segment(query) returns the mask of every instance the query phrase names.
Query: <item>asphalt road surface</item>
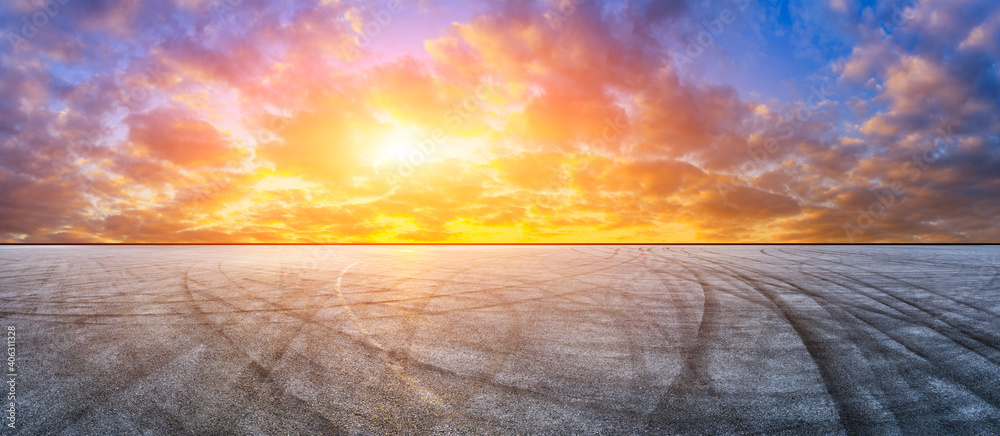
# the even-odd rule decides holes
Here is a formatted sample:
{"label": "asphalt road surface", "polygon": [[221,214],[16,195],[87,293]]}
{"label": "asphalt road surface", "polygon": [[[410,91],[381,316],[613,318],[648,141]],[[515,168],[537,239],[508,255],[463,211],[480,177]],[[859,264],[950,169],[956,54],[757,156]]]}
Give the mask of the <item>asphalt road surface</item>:
{"label": "asphalt road surface", "polygon": [[9,429],[6,410],[0,434],[810,434],[1000,434],[1000,247],[696,246],[88,246],[66,247],[0,246],[0,328],[16,327],[16,425]]}

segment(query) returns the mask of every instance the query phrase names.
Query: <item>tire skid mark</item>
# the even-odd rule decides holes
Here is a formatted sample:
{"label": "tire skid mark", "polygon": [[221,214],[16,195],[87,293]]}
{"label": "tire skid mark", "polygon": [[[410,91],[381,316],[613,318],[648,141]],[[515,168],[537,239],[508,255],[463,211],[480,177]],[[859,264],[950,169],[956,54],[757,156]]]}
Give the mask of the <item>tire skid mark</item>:
{"label": "tire skid mark", "polygon": [[[837,275],[861,285],[860,287],[851,287],[839,282],[835,282],[810,273],[800,271],[800,273],[840,286],[852,291],[858,295],[862,295],[898,312],[907,318],[906,322],[914,323],[918,318],[914,318],[912,313],[908,313],[901,308],[890,304],[886,300],[878,298],[876,294],[872,294],[869,290],[875,290],[895,301],[903,303],[904,307],[909,307],[925,314],[947,326],[946,328],[951,328],[952,326],[920,307],[916,306],[878,286],[868,282],[860,280],[832,270],[823,269],[829,273]],[[836,304],[848,304],[850,303],[838,302],[834,303],[825,297],[808,291],[795,284],[761,271],[750,269],[743,265],[728,263],[731,267],[743,269],[767,277],[780,283],[784,283],[787,288],[794,291],[807,293],[814,298],[822,298],[826,301]],[[776,265],[737,256],[729,256],[738,258],[746,263],[746,261],[774,266]],[[958,342],[970,351],[976,352],[976,348],[966,346],[959,341]],[[941,330],[935,328],[936,331],[947,336],[952,337]],[[854,305],[859,309],[864,309],[864,307]],[[932,327],[925,324],[919,324],[923,326]],[[726,263],[720,260],[719,262]]]}
{"label": "tire skid mark", "polygon": [[[963,377],[963,375],[968,369],[964,370],[958,369],[947,369],[940,366],[941,362],[935,362],[939,368],[946,369],[945,374],[953,374],[946,378],[954,383],[958,386],[964,386],[967,392],[995,408],[996,404],[995,394],[984,391],[983,388],[974,382],[970,382],[969,377]],[[871,335],[866,333],[867,340],[858,339],[851,342],[856,343],[868,343],[879,344]],[[750,269],[750,268],[737,265],[735,268],[739,268],[746,269],[760,275],[768,275],[760,271]],[[881,331],[879,327],[866,322],[869,325],[876,331]],[[808,295],[815,295],[802,288],[801,292]],[[856,314],[852,314],[848,312],[845,312],[853,318],[857,318]],[[798,288],[798,286],[789,282],[788,284]],[[772,279],[781,280],[782,279],[771,276]],[[926,356],[919,352],[918,356]],[[910,421],[917,419],[911,417]],[[906,347],[905,345],[900,343],[899,345]],[[746,258],[740,258],[742,259],[751,260]],[[918,427],[915,431],[919,431]],[[898,343],[900,341],[894,341]],[[956,343],[956,345],[962,345]],[[870,354],[868,351],[866,354]],[[880,353],[877,355],[883,355]],[[964,378],[967,380],[962,380]]]}
{"label": "tire skid mark", "polygon": [[[933,373],[928,372],[928,378],[942,378],[956,386],[964,387],[964,393],[977,399],[984,404],[989,406],[995,413],[1000,411],[988,396],[983,395],[972,387],[978,383],[974,380],[970,383],[970,378],[961,368],[954,368],[944,362],[904,341],[895,335],[885,332],[870,320],[865,319],[847,310],[847,314],[868,327],[866,331],[866,338],[873,339],[880,336],[905,349],[909,356],[915,357],[921,362],[936,369]],[[909,390],[916,392],[922,396],[927,404],[931,403],[937,393],[921,391],[922,386],[916,385],[909,381],[909,377],[901,376],[894,366],[885,366],[882,370],[895,373],[897,378],[906,383],[910,388]],[[922,423],[914,428],[914,431],[922,430],[931,433],[943,434],[943,430],[937,431],[927,431],[928,428],[939,426],[937,422],[925,422],[933,411],[923,411],[920,413],[908,415],[905,420],[912,421],[916,420]],[[864,351],[870,359],[876,357],[884,357],[887,353],[876,353],[872,351]],[[879,378],[880,384],[885,382],[886,377]],[[898,353],[898,350],[889,350]],[[877,341],[880,345],[883,341]]]}
{"label": "tire skid mark", "polygon": [[[865,291],[872,289],[922,313],[928,315],[922,318],[931,322],[922,325],[932,329],[945,336],[967,349],[994,363],[1000,363],[1000,348],[996,345],[990,345],[990,338],[982,339],[978,333],[968,331],[947,321],[932,310],[921,305],[917,302],[908,300],[873,284],[823,267],[816,267],[825,271],[862,285],[855,291],[864,292],[871,298],[871,294]],[[895,309],[915,320],[921,317],[915,317],[899,308],[880,301],[887,306]],[[969,340],[981,345],[969,344]]]}
{"label": "tire skid mark", "polygon": [[[204,325],[208,326],[211,333],[216,337],[227,343],[229,348],[243,355],[247,360],[247,368],[255,380],[251,386],[261,386],[270,392],[279,394],[277,400],[281,401],[288,397],[288,393],[273,377],[272,372],[263,365],[253,356],[243,349],[238,340],[232,338],[221,328],[226,324],[216,322],[205,312],[201,308],[195,297],[195,293],[190,286],[190,271],[203,262],[194,262],[185,274],[184,289],[190,303],[190,307],[196,312],[196,316],[205,320]],[[232,307],[236,307],[222,299],[213,293],[210,297],[204,297],[208,301]],[[310,409],[318,415],[322,416],[321,412],[313,410],[310,405]],[[247,393],[254,395],[254,390],[250,389]],[[234,314],[246,312],[235,311],[230,313]],[[258,401],[265,397],[257,396]]]}
{"label": "tire skid mark", "polygon": [[[965,264],[926,260],[918,258],[910,258],[906,260],[901,260],[889,258],[882,256],[877,256],[867,253],[857,253],[857,255],[865,257],[873,257],[882,262],[896,263],[908,266],[912,266],[914,264],[920,264],[928,267],[939,268],[943,266],[947,266],[961,268],[966,266]],[[825,254],[834,253],[829,251],[824,251],[813,248],[803,247],[796,247],[796,249],[806,252],[811,252]],[[900,247],[898,246],[887,245],[889,246],[879,246],[878,249]]]}
{"label": "tire skid mark", "polygon": [[[967,367],[953,367],[953,360],[946,360],[936,359],[930,354],[904,342],[899,338],[883,330],[872,322],[861,318],[864,314],[850,313],[854,318],[870,327],[874,333],[890,339],[895,343],[906,349],[921,360],[929,363],[939,370],[936,374],[940,375],[957,386],[963,386],[969,394],[974,396],[995,410],[1000,411],[997,404],[1000,397],[996,394],[984,389],[981,383],[981,378],[992,375],[995,380],[997,376],[995,370],[996,362],[980,355],[985,360],[994,366],[994,370],[984,374],[978,369]],[[912,317],[908,317],[899,321],[920,326],[934,331],[946,339],[966,350],[974,353],[975,351],[930,325],[919,323]],[[926,341],[917,341],[914,345],[921,344]],[[970,374],[979,374],[976,378]],[[878,344],[877,340],[872,342]]]}
{"label": "tire skid mark", "polygon": [[[420,300],[420,308],[395,308],[402,313],[398,316],[408,323],[403,333],[407,337],[402,341],[406,350],[398,351],[384,346],[363,329],[361,318],[353,312],[352,305],[347,302],[342,289],[342,274],[338,277],[336,286],[338,299],[350,316],[355,328],[379,351],[385,366],[390,369],[401,382],[415,393],[430,392],[429,388],[420,384],[415,378],[406,374],[406,368],[425,368],[430,365],[415,365],[419,361],[411,356],[413,335],[418,327],[426,328],[433,325],[420,319],[414,320],[414,316],[421,318],[426,316],[426,307],[440,288],[449,284],[451,279],[476,267],[476,265],[453,271],[450,278],[436,280],[437,284],[431,292]],[[482,379],[493,379],[497,369],[486,368],[485,374],[480,374],[473,383],[466,383],[466,389],[459,395],[452,394],[452,403],[463,403],[473,396],[477,391],[488,384],[478,381]],[[460,417],[453,404],[448,404],[443,400],[434,396],[420,395],[420,398],[429,399],[432,405],[444,411],[435,417],[437,422],[454,420]],[[507,342],[519,340],[520,333],[511,337]],[[504,356],[500,353],[492,353],[496,356]],[[452,333],[447,330],[442,333]]]}
{"label": "tire skid mark", "polygon": [[[813,258],[815,260],[819,260],[834,263],[846,267],[867,272],[896,282],[922,290],[927,293],[953,302],[967,309],[971,309],[971,314],[982,312],[986,312],[990,317],[989,319],[995,319],[1000,316],[1000,313],[993,312],[981,307],[974,306],[950,296],[937,292],[935,292],[928,288],[905,280],[878,272],[852,265],[849,265],[842,262],[833,262],[825,259]],[[965,311],[956,311],[955,313],[967,317],[971,315]],[[762,249],[762,253],[771,256],[775,255],[766,253]],[[787,254],[786,250],[777,250]],[[816,266],[817,268],[826,269],[821,267]],[[837,273],[839,276],[844,274]]]}
{"label": "tire skid mark", "polygon": [[[896,433],[900,431],[900,424],[886,407],[885,393],[879,392],[876,398],[871,397],[874,392],[858,380],[876,380],[875,375],[861,367],[849,367],[835,364],[847,353],[860,353],[854,346],[848,348],[834,349],[823,346],[825,337],[824,330],[801,321],[795,314],[793,307],[779,294],[768,287],[726,265],[723,261],[695,255],[686,250],[681,250],[688,255],[729,271],[736,277],[740,277],[748,287],[755,290],[773,302],[785,320],[797,334],[814,364],[818,368],[822,383],[835,403],[842,424],[849,428],[878,428],[878,432]],[[843,323],[836,323],[826,328],[833,330],[835,337],[846,338],[850,337]],[[866,402],[858,403],[858,398],[868,398]],[[837,321],[836,315],[829,313],[833,321]],[[718,257],[723,257],[717,253],[713,253]],[[878,410],[871,410],[875,405]]]}
{"label": "tire skid mark", "polygon": [[[648,324],[653,325],[665,340],[664,331],[654,320],[645,306],[636,303],[630,292],[616,289],[615,291],[597,292],[592,295],[591,299],[601,298],[601,301],[591,307],[612,320],[616,326],[616,330],[622,332],[626,346],[632,372],[636,375],[631,381],[631,388],[633,392],[652,385],[654,378],[646,362],[644,349],[635,338],[636,334],[644,333],[648,330],[639,326],[632,312],[639,310],[645,315],[642,319]],[[607,290],[607,285],[584,281],[578,276],[570,279],[592,286],[594,291]],[[602,407],[603,412],[634,414],[641,412],[627,409]],[[614,252],[603,258],[601,262],[610,260],[619,255],[621,248],[616,248]],[[619,304],[611,304],[612,298],[619,298],[625,301]],[[596,255],[605,255],[608,251],[594,250]],[[593,312],[587,311],[588,316]]]}
{"label": "tire skid mark", "polygon": [[[286,307],[272,301],[255,297],[240,298],[236,297],[223,299],[216,297],[210,300],[236,309],[231,311],[200,311],[206,315],[246,314],[263,313],[285,313],[297,318],[301,318],[297,313],[312,310],[308,307]],[[435,295],[435,299],[508,290],[516,287],[506,285],[439,295]],[[131,318],[146,317],[167,317],[175,315],[168,313],[146,313],[140,314],[107,313],[103,314],[90,314],[86,316]],[[410,297],[387,300],[353,302],[352,306],[367,305],[379,305],[389,303],[396,303],[418,301],[426,297]],[[277,307],[270,309],[245,309],[229,302],[265,302]],[[575,278],[589,274],[584,272],[574,275],[530,282],[522,286],[538,285],[561,281],[567,278]],[[467,308],[458,308],[454,309],[426,311],[426,314],[440,314],[464,310]],[[65,314],[51,313],[43,313],[38,316],[65,316]],[[330,296],[335,294],[316,293],[312,296]],[[612,269],[622,264],[605,267],[599,270]],[[187,282],[201,283],[196,280],[186,277]],[[478,306],[472,308],[498,307],[494,305]],[[25,315],[32,315],[29,313],[9,312],[14,314]],[[570,295],[577,292],[570,292],[558,295]],[[537,301],[537,297],[523,301]],[[331,305],[330,307],[343,307],[343,305]],[[621,264],[630,262],[626,261]]]}
{"label": "tire skid mark", "polygon": [[[871,308],[843,301],[833,301],[828,297],[808,290],[791,282],[758,270],[753,269],[739,264],[726,263],[732,268],[742,269],[751,273],[767,277],[783,285],[786,290],[802,293],[833,307],[847,306],[859,310],[880,315],[900,321],[924,327],[928,327],[924,324],[920,324],[911,316],[897,307],[886,303],[866,291],[870,289],[880,290],[882,289],[863,281],[864,286],[852,286],[839,282],[833,281],[817,275],[800,271],[802,273],[848,290],[856,295],[860,295],[875,301],[884,306],[897,311],[902,316],[895,316],[889,313],[878,311]],[[837,272],[827,271],[833,273]]]}
{"label": "tire skid mark", "polygon": [[[640,432],[649,421],[648,403],[635,400],[637,387],[657,383],[644,356],[665,356],[684,347],[683,368],[708,387],[715,370],[697,362],[723,358],[733,337],[711,331],[737,327],[725,316],[739,309],[752,311],[740,323],[771,312],[798,334],[828,400],[883,411],[845,420],[839,403],[829,408],[840,414],[840,422],[769,420],[723,411],[727,423],[717,427],[740,433],[802,433],[816,430],[817,422],[840,425],[840,432],[965,433],[998,431],[996,398],[997,362],[962,345],[978,348],[986,356],[997,356],[997,338],[972,326],[990,321],[988,312],[995,312],[990,292],[956,291],[935,298],[939,284],[962,279],[973,267],[956,262],[961,252],[926,250],[935,268],[899,256],[883,274],[850,266],[864,255],[834,250],[799,250],[689,249],[675,256],[670,248],[584,246],[558,249],[491,249],[461,257],[464,248],[433,248],[414,256],[387,257],[368,247],[344,249],[308,276],[274,263],[271,251],[200,248],[194,257],[170,250],[157,262],[148,262],[148,251],[126,248],[96,256],[73,276],[41,250],[16,267],[60,277],[48,280],[37,273],[0,280],[0,318],[17,317],[38,325],[178,326],[180,332],[198,332],[239,367],[236,384],[224,385],[252,397],[245,415],[236,419],[246,431],[273,431],[251,424],[277,407],[300,419],[287,433],[356,433],[359,427],[338,427],[345,422],[363,422],[370,431],[401,432],[410,428],[384,418],[416,412],[416,422],[443,429],[495,428],[516,434],[511,415],[494,415],[484,408],[484,398],[512,403],[505,413],[520,413],[519,404],[538,404],[554,418],[596,423],[592,431]],[[358,403],[298,390],[285,380],[296,375],[312,384],[346,379],[325,377],[342,353],[353,355],[347,374],[378,367],[379,356],[393,360],[410,382],[438,398],[390,381],[391,368],[351,399],[384,401],[384,405],[370,410]],[[819,364],[837,366],[863,388],[858,395],[834,396]],[[586,333],[553,336],[544,330],[548,322],[580,323],[599,332],[592,344]],[[376,338],[402,339],[401,347],[388,343],[381,351],[349,328],[351,309],[364,328]],[[572,357],[595,346],[615,347],[604,369]],[[539,357],[557,360],[540,363],[541,381],[518,381],[525,368],[515,366]],[[99,408],[65,410],[78,431],[94,419]],[[546,352],[544,346],[559,338],[578,338],[587,345],[566,344],[568,352]],[[268,333],[267,350],[258,357],[245,339]],[[476,360],[438,359],[434,353],[467,349]],[[14,298],[25,287],[45,280],[51,289]],[[727,392],[717,392],[719,408],[745,400]],[[121,397],[88,388],[95,404]],[[711,410],[661,408],[664,413],[697,415]],[[505,327],[487,335],[467,334],[490,323]],[[323,347],[322,353],[300,353],[300,343]],[[683,375],[660,370],[659,375],[674,377],[666,390],[674,388]],[[624,389],[618,397],[607,396],[598,385]],[[366,264],[365,271],[339,269],[351,262]],[[811,354],[808,346],[829,348],[826,357]],[[697,291],[714,296],[716,310]],[[591,377],[616,376],[611,385]],[[707,393],[695,388],[672,396]],[[184,432],[208,431],[206,427],[186,427]],[[622,402],[598,401],[594,398],[623,398]],[[148,409],[165,417],[175,411]],[[159,366],[149,378],[167,370]],[[145,281],[142,274],[163,278]],[[336,277],[341,289],[330,289]],[[98,312],[85,318],[76,312]],[[585,382],[583,391],[570,385]],[[533,349],[520,348],[529,339]]]}
{"label": "tire skid mark", "polygon": [[[294,319],[287,323],[299,324],[291,336],[285,334],[286,338],[281,343],[278,355],[272,358],[273,362],[266,367],[269,377],[271,372],[281,361],[290,345],[307,326],[312,326],[322,329],[333,330],[316,321],[316,316],[322,311],[336,306],[325,304],[337,295],[336,294],[322,295],[327,297],[322,305],[308,304],[304,307],[291,309],[277,302],[257,295],[243,300],[258,303],[262,303],[279,309],[275,310],[268,310],[252,311],[243,309],[233,305],[213,294],[217,301],[231,307],[235,307],[240,310],[232,312],[219,312],[223,313],[237,313],[243,315],[258,313],[284,313]],[[222,266],[224,260],[219,262],[218,269],[229,282],[249,295],[254,295],[253,291],[246,289],[226,273]]]}
{"label": "tire skid mark", "polygon": [[[712,286],[700,275],[683,263],[675,262],[692,276],[701,289],[702,303],[695,333],[690,342],[680,345],[680,351],[683,357],[684,366],[664,392],[660,396],[654,408],[645,417],[647,431],[664,431],[673,427],[671,410],[680,410],[691,409],[694,404],[686,404],[690,400],[697,400],[693,394],[701,393],[712,394],[711,378],[707,372],[710,358],[708,354],[711,333],[706,328],[706,321],[713,326],[717,322],[719,305]],[[672,259],[658,254],[660,260],[674,261]],[[669,285],[660,278],[664,285]]]}
{"label": "tire skid mark", "polygon": [[[303,313],[301,317],[295,316],[300,321],[294,331],[289,334],[286,339],[281,342],[273,358],[273,362],[267,367],[264,379],[272,379],[272,373],[282,362],[286,357],[292,343],[300,337],[307,326],[314,326],[319,324],[316,318],[318,314],[329,307],[326,303],[333,297],[330,297],[318,304],[309,312]],[[356,264],[356,263],[346,267],[336,281],[339,289],[341,279],[348,269]],[[219,268],[227,278],[235,283],[229,275],[225,273],[221,266],[220,261]]]}
{"label": "tire skid mark", "polygon": [[[507,356],[507,359],[500,360],[494,359],[492,365],[485,371],[483,371],[476,377],[485,380],[491,380],[495,375],[506,363],[513,351],[500,354]],[[518,331],[514,332],[516,334],[508,334],[508,342],[501,347],[511,350],[514,350],[513,346],[516,344],[508,343],[513,341],[518,344],[521,339],[520,326],[522,322],[518,321]],[[551,295],[539,298],[566,298],[566,295],[548,293]],[[484,307],[472,308],[465,308],[456,309],[459,311],[472,311],[484,309]],[[434,311],[435,314],[449,313],[457,311],[455,310],[449,310],[445,311]],[[471,390],[466,390],[467,395],[460,395],[460,397],[469,397],[474,392]],[[525,302],[538,299],[536,298],[524,300],[519,300],[515,302]],[[516,310],[512,312],[515,314],[516,319],[521,319]],[[512,306],[512,304],[505,303],[500,305],[502,307]],[[498,289],[494,291],[506,290],[510,287],[506,287],[503,289]],[[488,385],[496,385],[496,383],[491,381]],[[535,281],[535,285],[543,281]],[[378,318],[383,319],[388,317],[383,316]],[[519,255],[515,257],[523,257],[525,256]],[[574,268],[567,268],[568,271]],[[545,282],[552,281],[547,279]],[[545,289],[540,290],[547,292]]]}
{"label": "tire skid mark", "polygon": [[[714,271],[713,279],[727,278],[732,279],[743,287],[750,289],[754,289],[754,282],[733,274],[729,271],[721,270],[706,263],[686,262],[679,258],[675,257],[669,257],[659,254],[659,257],[669,261],[678,263],[688,268],[693,268],[691,271],[697,270]],[[692,423],[688,423],[684,426],[694,426],[694,430],[690,430],[698,433],[711,432],[727,432],[736,431],[744,425],[740,422],[729,422],[728,426],[722,427],[729,430],[724,430],[719,428],[718,419],[714,419],[709,416],[704,419],[696,420]],[[764,302],[758,300],[747,296],[741,295],[734,291],[723,292],[724,293],[735,296],[752,304],[762,306],[770,311],[779,312],[781,311],[780,307],[773,303],[768,299],[759,293],[758,295]],[[834,404],[830,404],[831,396],[828,387],[824,399],[828,402],[828,408],[833,411],[838,411],[838,406]],[[818,431],[814,424],[800,423],[787,425],[791,428],[800,428],[807,425],[814,431]],[[821,386],[826,386],[825,381],[818,372],[816,382]],[[843,432],[843,428],[839,427],[831,428],[827,427],[824,432],[834,431],[838,428],[836,431]],[[707,419],[716,426],[714,427],[707,427],[701,423]],[[774,432],[783,427],[768,427],[767,433]],[[709,285],[713,290],[721,291],[721,286]],[[680,250],[692,258],[697,258],[684,250]],[[677,254],[673,249],[667,247],[667,251],[672,253]],[[687,409],[691,407],[684,406],[683,409]],[[658,423],[662,426],[665,423]]]}
{"label": "tire skid mark", "polygon": [[[97,411],[110,408],[111,401],[119,398],[136,386],[143,380],[160,373],[183,355],[186,350],[176,350],[164,355],[157,356],[153,359],[144,361],[133,374],[127,374],[117,373],[108,383],[93,383],[95,389],[87,394],[87,402],[71,409],[62,411],[58,416],[46,419],[47,421],[60,423],[54,427],[64,430],[71,429],[81,421]],[[98,262],[106,273],[116,269],[110,269]]]}
{"label": "tire skid mark", "polygon": [[[776,309],[771,302],[771,301],[756,293],[757,298],[753,298],[755,294],[747,295],[727,290],[720,286],[713,286],[713,290],[742,300],[754,305],[773,310]],[[650,253],[656,255],[659,259],[668,260],[677,264],[687,270],[691,275],[695,275],[694,271],[690,268],[694,267],[704,270],[711,270],[721,274],[712,278],[721,279],[729,279],[741,284],[745,284],[741,281],[733,278],[720,271],[709,268],[702,264],[687,262],[681,260],[673,257],[668,257],[658,253]],[[702,286],[709,286],[708,282],[702,278],[694,281]],[[668,252],[678,254],[674,252],[669,248],[667,248]],[[700,277],[705,277],[701,274],[696,274]]]}
{"label": "tire skid mark", "polygon": [[[623,325],[626,330],[633,331],[637,328],[631,320],[632,316],[623,310],[614,309],[611,304],[598,304],[597,298],[608,293],[603,291],[608,289],[606,284],[583,280],[581,274],[571,274],[559,278],[563,286],[573,288],[569,283],[577,282],[585,286],[574,291],[568,292],[553,291],[544,286],[534,290],[547,294],[539,297],[519,300],[517,302],[528,302],[560,300],[579,307],[577,311],[564,306],[559,309],[561,313],[578,315],[580,320],[595,316],[595,311],[607,318],[621,331]],[[641,414],[634,410],[613,404],[594,403],[591,398],[577,398],[572,395],[545,392],[541,397],[555,404],[565,404],[594,413],[631,420],[641,420]],[[642,350],[629,332],[624,332],[624,341],[626,345],[629,363],[637,377],[630,379],[632,383],[653,380],[642,357]],[[562,368],[583,371],[592,370],[589,366],[577,364],[571,361],[561,362]],[[547,317],[547,312],[540,309],[530,313],[531,319]],[[569,295],[587,294],[587,301],[578,301],[568,298]],[[589,262],[584,265],[593,266],[613,258],[617,252],[596,262]],[[631,305],[622,304],[630,310],[635,310]],[[607,253],[596,250],[600,257]],[[582,255],[590,257],[590,254],[577,251]],[[580,266],[565,269],[575,270]],[[608,302],[609,295],[602,299]]]}
{"label": "tire skid mark", "polygon": [[90,415],[108,407],[112,400],[123,395],[122,391],[128,391],[142,380],[160,373],[178,358],[179,352],[166,359],[161,359],[159,364],[152,365],[146,364],[142,366],[143,370],[133,376],[126,378],[116,377],[114,381],[108,384],[97,384],[94,391],[87,393],[87,402],[72,409],[63,411],[55,417],[46,418],[47,421],[52,421],[60,423],[52,427],[58,428],[62,431],[67,431],[73,428],[82,420]]}
{"label": "tire skid mark", "polygon": [[[446,409],[447,415],[438,417],[437,423],[444,421],[449,422],[460,420],[461,416],[456,408],[467,403],[478,391],[491,384],[483,380],[494,380],[499,372],[508,363],[513,351],[497,352],[497,348],[504,350],[516,350],[522,341],[523,323],[516,309],[506,311],[509,317],[507,334],[497,347],[489,346],[492,357],[485,368],[480,368],[472,383],[466,383],[459,393],[451,393]],[[418,362],[413,356],[414,337],[420,329],[431,329],[474,348],[482,349],[483,345],[467,339],[456,333],[438,326],[431,322],[427,321],[428,315],[427,307],[441,289],[454,283],[455,278],[477,268],[484,262],[495,262],[497,258],[483,256],[470,266],[453,272],[446,278],[437,278],[432,290],[420,304],[419,308],[405,309],[404,343],[406,348],[401,357],[406,362]],[[523,257],[519,255],[512,255],[500,260]],[[401,360],[397,356],[395,360]],[[409,367],[415,367],[412,363]]]}
{"label": "tire skid mark", "polygon": [[[709,262],[686,262],[675,257],[666,257],[661,254],[659,256],[681,264],[688,268],[693,268],[699,270],[709,271],[713,273],[712,279],[727,279],[732,280],[743,288],[756,290],[754,294],[749,295],[745,295],[734,290],[728,291],[719,286],[711,286],[715,291],[738,298],[749,303],[780,314],[783,309],[756,289],[756,281],[735,273],[726,268],[722,268]],[[830,402],[833,398],[831,393],[821,373],[816,372],[816,381],[820,386],[824,386],[825,398],[830,410],[839,411],[839,406]],[[700,258],[692,255],[685,250],[679,250],[691,258],[698,259]],[[770,432],[778,432],[782,427],[777,427],[766,430]],[[806,423],[790,424],[794,428],[799,428]],[[667,252],[678,253],[671,248],[667,248]],[[815,358],[810,354],[811,359],[815,362]],[[733,428],[738,428],[740,424],[736,424]],[[833,431],[829,428],[823,431]],[[817,364],[815,369],[820,370]],[[841,426],[839,431],[844,431]],[[755,295],[760,298],[752,298]]]}

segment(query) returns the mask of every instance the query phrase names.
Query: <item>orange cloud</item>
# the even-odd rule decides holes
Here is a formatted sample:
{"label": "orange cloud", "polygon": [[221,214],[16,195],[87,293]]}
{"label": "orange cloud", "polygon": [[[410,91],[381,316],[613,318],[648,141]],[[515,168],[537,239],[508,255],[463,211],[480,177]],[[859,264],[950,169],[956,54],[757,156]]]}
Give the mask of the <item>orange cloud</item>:
{"label": "orange cloud", "polygon": [[[578,2],[571,13],[558,12],[568,2],[540,1],[486,2],[473,16],[424,33],[428,41],[404,40],[419,27],[395,15],[359,44],[379,5],[369,2],[246,3],[220,12],[204,0],[180,0],[67,13],[33,41],[39,50],[14,54],[0,74],[0,110],[0,241],[255,242],[485,242],[844,241],[844,223],[855,223],[887,184],[906,183],[889,208],[860,238],[875,241],[995,237],[989,218],[1000,212],[988,199],[1000,189],[994,141],[1000,130],[995,95],[996,16],[964,24],[958,7],[935,3],[939,19],[920,14],[885,38],[864,27],[867,16],[857,17],[856,44],[825,65],[839,86],[858,92],[802,106],[712,83],[694,67],[675,64],[678,33],[705,12],[686,2]],[[104,38],[128,34],[156,42],[122,51]],[[959,143],[933,159],[922,158],[945,142],[945,126],[954,126]],[[116,52],[115,66],[97,70],[83,59]],[[402,13],[437,14],[440,5],[423,1]],[[962,204],[975,204],[981,213],[963,216]],[[864,14],[856,8],[836,7],[840,15]],[[16,1],[11,8],[31,12],[30,2]],[[416,47],[383,54],[379,46]],[[83,31],[85,44],[64,36]],[[732,26],[719,44],[740,30]],[[942,39],[917,37],[938,32]],[[911,51],[901,40],[921,46]],[[57,61],[60,73],[46,70]]]}
{"label": "orange cloud", "polygon": [[159,109],[149,113],[131,116],[127,121],[130,128],[129,138],[138,151],[154,158],[165,160],[184,167],[216,166],[235,165],[244,154],[233,146],[231,136],[218,130],[211,124],[179,109]]}

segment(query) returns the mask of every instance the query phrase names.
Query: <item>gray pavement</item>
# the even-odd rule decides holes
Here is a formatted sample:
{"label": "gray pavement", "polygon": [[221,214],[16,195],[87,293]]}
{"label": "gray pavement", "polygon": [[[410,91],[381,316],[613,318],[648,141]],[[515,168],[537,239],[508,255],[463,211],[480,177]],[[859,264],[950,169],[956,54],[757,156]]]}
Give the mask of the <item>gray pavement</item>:
{"label": "gray pavement", "polygon": [[776,246],[94,246],[67,247],[0,246],[0,328],[16,327],[16,428],[0,427],[2,434],[937,434],[1000,434],[1000,247]]}

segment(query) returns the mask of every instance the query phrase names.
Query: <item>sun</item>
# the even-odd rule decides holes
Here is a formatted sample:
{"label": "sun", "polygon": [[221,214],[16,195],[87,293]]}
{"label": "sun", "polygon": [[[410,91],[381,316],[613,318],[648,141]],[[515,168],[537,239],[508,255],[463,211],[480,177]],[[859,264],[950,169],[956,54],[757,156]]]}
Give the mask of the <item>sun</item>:
{"label": "sun", "polygon": [[396,162],[406,162],[410,160],[422,158],[416,155],[420,153],[420,149],[417,145],[412,129],[401,127],[397,127],[384,134],[376,144],[374,156],[374,164],[379,165]]}

